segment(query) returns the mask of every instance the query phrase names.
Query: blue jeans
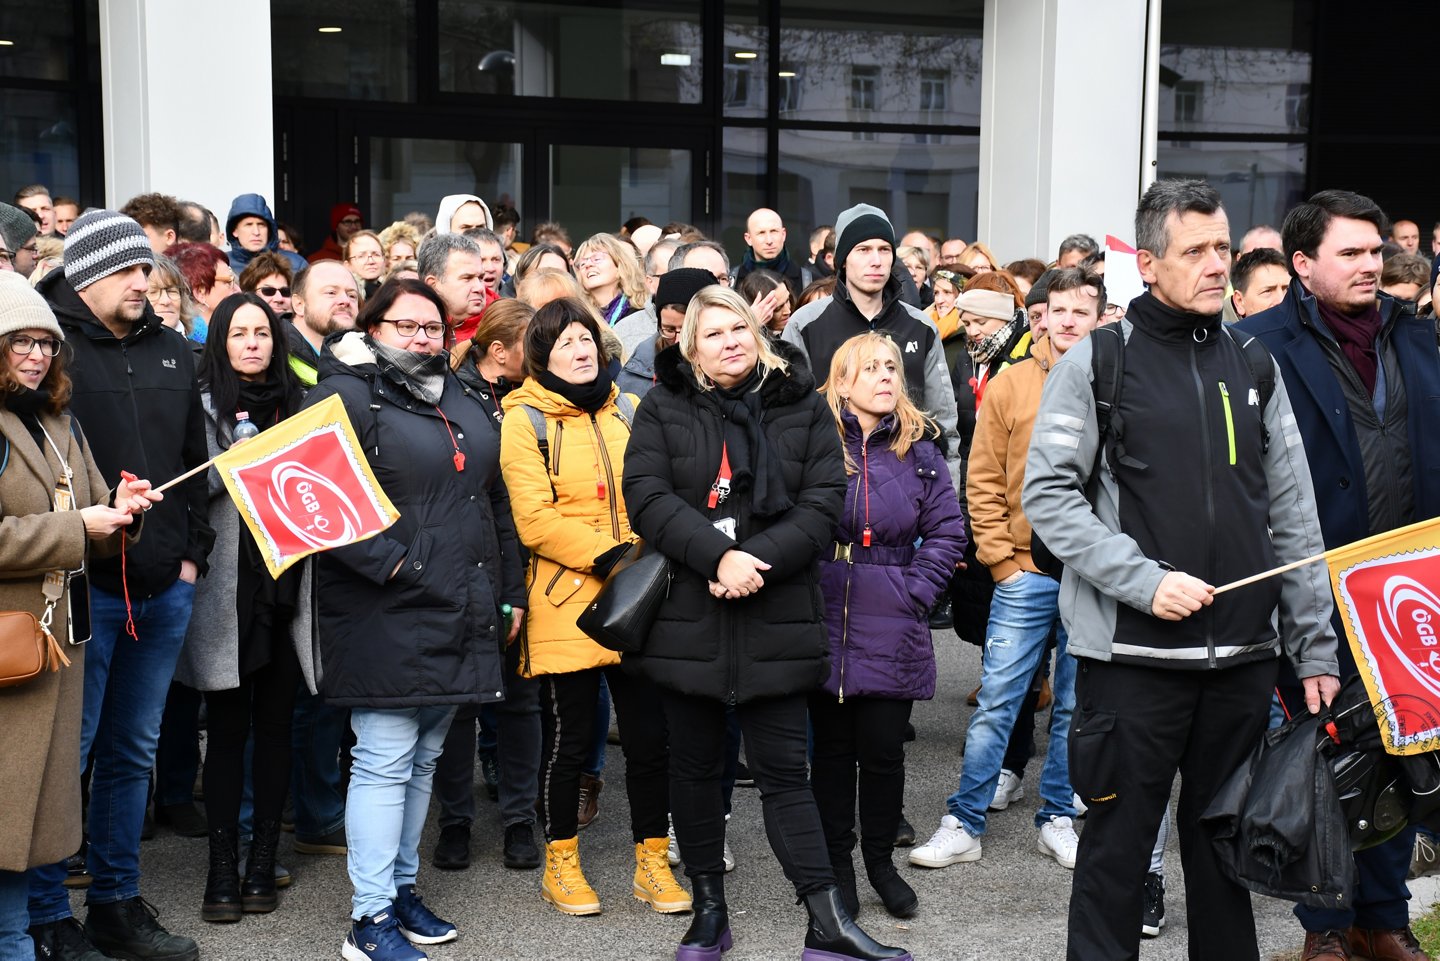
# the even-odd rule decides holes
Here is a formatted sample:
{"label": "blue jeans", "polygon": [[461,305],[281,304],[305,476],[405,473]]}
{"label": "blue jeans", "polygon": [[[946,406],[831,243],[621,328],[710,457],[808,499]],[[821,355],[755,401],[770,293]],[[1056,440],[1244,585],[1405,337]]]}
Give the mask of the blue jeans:
{"label": "blue jeans", "polygon": [[0,871],[0,961],[35,961],[35,949],[27,931],[29,925],[27,904],[28,886],[27,875],[23,872]]}
{"label": "blue jeans", "polygon": [[302,681],[296,701],[292,723],[293,736],[292,789],[295,813],[295,834],[304,839],[323,838],[345,825],[345,808],[339,759],[347,713],[346,709],[326,705],[319,696],[311,694]]}
{"label": "blue jeans", "polygon": [[947,810],[975,837],[986,830],[986,811],[995,791],[1010,735],[1046,648],[1052,626],[1056,627],[1056,664],[1052,687],[1054,701],[1047,752],[1040,780],[1041,805],[1034,819],[1037,826],[1046,824],[1052,816],[1075,817],[1068,767],[1068,736],[1074,704],[1075,661],[1067,653],[1067,636],[1058,619],[1058,582],[1044,575],[1024,571],[1017,582],[996,585],[987,629],[978,708],[971,717],[965,744],[965,757],[957,791],[947,799]]}
{"label": "blue jeans", "polygon": [[606,754],[611,717],[611,698],[608,685],[602,673],[595,709],[592,744],[582,772],[598,778],[603,772],[606,761]]}
{"label": "blue jeans", "polygon": [[[151,772],[154,767],[162,714],[178,657],[186,635],[196,587],[179,579],[153,598],[131,600],[138,641],[125,634],[126,611],[124,598],[91,586],[92,637],[85,657],[85,687],[80,746],[82,769],[87,756],[93,756],[88,822],[89,840],[88,868],[94,879],[86,900],[90,905],[111,903],[139,896],[139,846]],[[66,874],[63,862],[30,871],[30,923],[49,923],[72,915],[63,882]]]}
{"label": "blue jeans", "polygon": [[353,708],[350,722],[357,738],[346,806],[347,864],[354,891],[351,914],[355,920],[380,913],[394,901],[398,887],[415,883],[419,865],[419,844],[429,805],[434,770],[456,709],[455,704],[403,709]]}

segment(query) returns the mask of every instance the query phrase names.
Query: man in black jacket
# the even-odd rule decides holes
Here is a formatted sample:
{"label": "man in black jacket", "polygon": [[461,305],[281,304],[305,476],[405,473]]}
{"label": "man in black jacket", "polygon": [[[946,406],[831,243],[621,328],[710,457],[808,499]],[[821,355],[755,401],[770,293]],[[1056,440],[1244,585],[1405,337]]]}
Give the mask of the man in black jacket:
{"label": "man in black jacket", "polygon": [[[33,937],[51,958],[83,958],[92,944],[108,955],[187,961],[198,957],[198,948],[191,939],[170,934],[155,921],[139,894],[139,841],[166,695],[190,619],[196,579],[202,574],[215,536],[207,521],[207,493],[203,475],[171,490],[147,517],[142,538],[116,558],[93,562],[89,569],[92,634],[85,661],[85,691],[81,738],[82,759],[94,755],[89,813],[89,910],[83,936],[71,916],[63,863],[36,869],[31,874],[30,917]],[[155,262],[146,234],[135,220],[110,210],[95,210],[77,219],[66,238],[64,270],[49,273],[39,288],[59,320],[73,354],[69,370],[75,388],[69,405],[88,439],[100,472],[113,484],[127,471],[162,483],[207,460],[204,421],[191,352],[182,336],[162,324],[147,302],[148,275]]]}

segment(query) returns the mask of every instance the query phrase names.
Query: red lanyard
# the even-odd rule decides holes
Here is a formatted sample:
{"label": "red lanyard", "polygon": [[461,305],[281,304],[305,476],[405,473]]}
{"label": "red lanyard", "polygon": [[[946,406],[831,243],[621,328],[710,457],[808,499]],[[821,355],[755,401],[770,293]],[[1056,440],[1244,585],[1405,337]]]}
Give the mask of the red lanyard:
{"label": "red lanyard", "polygon": [[732,472],[728,457],[728,445],[722,441],[722,455],[720,467],[716,479],[709,492],[707,502],[709,509],[714,509],[728,497]]}
{"label": "red lanyard", "polygon": [[465,468],[465,456],[460,450],[453,430],[448,419],[442,410],[436,405],[435,409],[442,419],[450,438],[454,450],[453,461],[457,472],[462,472]]}
{"label": "red lanyard", "polygon": [[865,514],[865,525],[862,531],[862,546],[868,549],[871,545],[872,531],[870,523],[870,511],[868,483],[868,442],[862,442],[862,479]]}

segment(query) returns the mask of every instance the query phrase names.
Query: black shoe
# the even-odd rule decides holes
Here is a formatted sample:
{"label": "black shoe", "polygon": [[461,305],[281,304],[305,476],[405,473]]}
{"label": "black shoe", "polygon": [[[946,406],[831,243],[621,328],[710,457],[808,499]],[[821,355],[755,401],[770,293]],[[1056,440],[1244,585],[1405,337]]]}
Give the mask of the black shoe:
{"label": "black shoe", "polygon": [[913,723],[907,722],[903,730],[902,739],[902,743],[916,742],[917,736],[916,730]]}
{"label": "black shoe", "polygon": [[898,847],[912,847],[916,841],[916,834],[915,829],[902,812],[897,826],[894,844]]}
{"label": "black shoe", "polygon": [[184,837],[205,837],[209,831],[205,815],[201,813],[194,803],[188,801],[179,804],[155,807],[154,819],[156,823],[170,827],[176,835]]}
{"label": "black shoe", "polygon": [[860,961],[884,961],[889,958],[898,961],[910,961],[911,955],[902,948],[880,945],[859,928],[845,908],[838,887],[830,887],[807,895],[804,899],[810,920],[801,961],[829,961],[834,958],[856,959]]}
{"label": "black shoe", "polygon": [[1141,932],[1143,937],[1153,938],[1158,936],[1165,924],[1164,896],[1165,892],[1163,877],[1155,873],[1149,873],[1144,881],[1143,907]]}
{"label": "black shoe", "polygon": [[296,833],[293,850],[297,853],[315,855],[345,855],[347,851],[345,830],[343,826],[328,834],[317,837],[303,837]]}
{"label": "black shoe", "polygon": [[948,591],[943,593],[930,612],[928,622],[931,629],[939,630],[950,629],[954,627],[953,616],[952,599]]}
{"label": "black shoe", "polygon": [[432,857],[432,863],[437,868],[445,870],[465,870],[471,865],[470,845],[471,833],[469,824],[454,824],[442,827]]}
{"label": "black shoe", "polygon": [[83,841],[80,850],[65,860],[66,877],[63,883],[66,888],[88,888],[92,883],[92,877],[88,871],[86,849],[87,845]]}
{"label": "black shoe", "polygon": [[487,794],[491,801],[498,801],[498,791],[499,777],[498,758],[495,753],[480,755],[480,763],[482,778]]}
{"label": "black shoe", "polygon": [[287,796],[281,817],[281,821],[282,831],[289,833],[295,833],[296,816],[293,796]]}
{"label": "black shoe", "polygon": [[739,761],[737,765],[735,782],[735,786],[751,787],[755,786],[755,781],[747,765],[744,761]]}
{"label": "black shoe", "polygon": [[536,844],[532,824],[522,822],[506,826],[504,834],[504,849],[503,858],[505,867],[513,869],[537,869],[541,863],[540,853]]}
{"label": "black shoe", "polygon": [[693,917],[676,953],[676,961],[715,961],[721,957],[722,952],[730,949],[733,943],[729,926],[723,886],[723,874],[702,874],[692,878]]}
{"label": "black shoe", "polygon": [[845,909],[851,918],[858,916],[860,910],[856,877],[852,856],[848,853],[842,856],[830,855],[832,869]]}
{"label": "black shoe", "polygon": [[209,832],[209,869],[200,913],[202,920],[214,923],[231,923],[240,921],[243,912],[238,871],[238,830],[234,827],[215,829]]}
{"label": "black shoe", "polygon": [[151,807],[147,806],[144,814],[140,836],[140,841],[148,841],[154,838],[156,831],[156,824]]}
{"label": "black shoe", "polygon": [[888,860],[873,867],[867,866],[867,873],[870,884],[879,896],[888,913],[897,918],[911,918],[918,910],[918,898],[912,887],[903,880],[891,862]]}
{"label": "black shoe", "polygon": [[86,937],[80,923],[71,916],[55,922],[31,926],[27,932],[33,941],[36,961],[106,961],[107,956],[98,951]]}
{"label": "black shoe", "polygon": [[199,948],[193,940],[168,933],[156,920],[157,912],[143,898],[136,897],[127,900],[90,906],[84,928],[85,934],[96,948],[109,955],[134,961],[199,961]]}
{"label": "black shoe", "polygon": [[278,905],[278,898],[275,872],[280,823],[278,819],[256,819],[254,826],[254,835],[248,857],[246,874],[241,886],[242,909],[247,913],[267,913],[275,910]]}

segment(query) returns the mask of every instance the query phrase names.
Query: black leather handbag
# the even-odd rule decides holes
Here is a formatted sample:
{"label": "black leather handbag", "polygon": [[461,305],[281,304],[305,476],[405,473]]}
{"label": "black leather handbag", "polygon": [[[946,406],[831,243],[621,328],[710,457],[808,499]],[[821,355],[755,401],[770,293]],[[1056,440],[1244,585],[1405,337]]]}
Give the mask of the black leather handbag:
{"label": "black leather handbag", "polygon": [[647,550],[643,547],[627,553],[613,568],[599,592],[577,619],[577,626],[588,636],[607,649],[622,653],[638,653],[643,647],[663,601],[668,596],[672,575],[670,559],[658,550]]}

